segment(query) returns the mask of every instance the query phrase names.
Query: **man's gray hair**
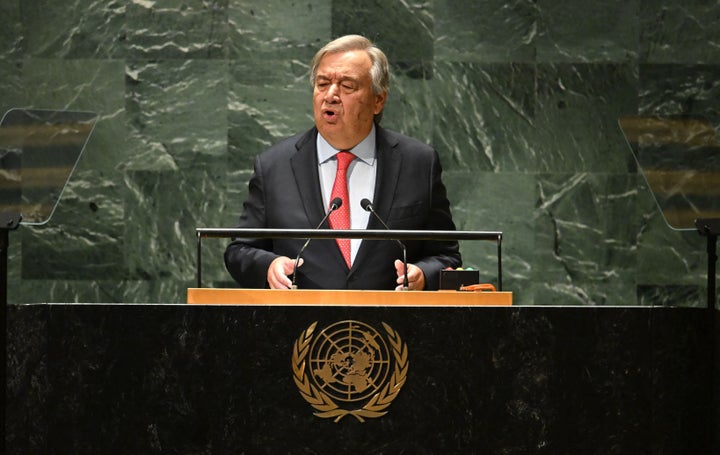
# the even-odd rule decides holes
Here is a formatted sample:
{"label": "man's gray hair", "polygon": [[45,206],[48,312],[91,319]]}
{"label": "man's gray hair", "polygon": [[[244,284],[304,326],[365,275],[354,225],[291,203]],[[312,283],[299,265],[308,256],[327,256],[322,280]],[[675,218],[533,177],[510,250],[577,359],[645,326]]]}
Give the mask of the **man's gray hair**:
{"label": "man's gray hair", "polygon": [[389,91],[390,79],[387,56],[368,39],[359,35],[347,35],[336,39],[327,44],[316,53],[311,63],[310,82],[314,88],[319,64],[323,57],[328,54],[358,50],[363,50],[367,52],[372,63],[371,70],[372,87],[375,94],[385,93]]}

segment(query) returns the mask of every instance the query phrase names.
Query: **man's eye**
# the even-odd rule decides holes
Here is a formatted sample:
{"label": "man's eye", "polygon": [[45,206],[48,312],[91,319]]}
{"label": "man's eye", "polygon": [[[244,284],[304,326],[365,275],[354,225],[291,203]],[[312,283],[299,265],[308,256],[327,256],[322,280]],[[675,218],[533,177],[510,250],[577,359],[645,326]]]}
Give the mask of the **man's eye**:
{"label": "man's eye", "polygon": [[355,88],[356,87],[352,84],[343,84],[342,87],[346,90],[354,90]]}

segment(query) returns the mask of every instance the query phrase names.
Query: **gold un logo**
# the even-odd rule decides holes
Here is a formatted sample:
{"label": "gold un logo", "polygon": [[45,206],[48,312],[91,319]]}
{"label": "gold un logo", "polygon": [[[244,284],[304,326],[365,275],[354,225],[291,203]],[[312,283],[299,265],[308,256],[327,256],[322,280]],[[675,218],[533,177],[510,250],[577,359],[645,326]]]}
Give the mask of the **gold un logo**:
{"label": "gold un logo", "polygon": [[295,382],[303,398],[316,410],[315,415],[322,418],[334,418],[337,423],[348,414],[363,422],[368,418],[376,418],[387,414],[386,409],[396,397],[405,382],[409,366],[407,345],[403,343],[397,332],[383,322],[385,337],[370,325],[355,320],[347,320],[332,324],[315,335],[317,321],[310,325],[295,342],[292,355],[292,365]]}

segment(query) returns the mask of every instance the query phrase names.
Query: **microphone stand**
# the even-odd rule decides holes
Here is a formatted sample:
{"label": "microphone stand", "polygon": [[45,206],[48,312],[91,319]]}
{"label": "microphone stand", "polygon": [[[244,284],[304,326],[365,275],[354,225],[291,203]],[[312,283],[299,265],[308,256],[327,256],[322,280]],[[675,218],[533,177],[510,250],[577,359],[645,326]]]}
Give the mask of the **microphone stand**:
{"label": "microphone stand", "polygon": [[405,291],[409,290],[409,286],[407,274],[408,273],[407,258],[407,250],[404,244],[398,240],[396,240],[401,246],[402,247],[403,257],[404,274],[403,285],[403,290]]}
{"label": "microphone stand", "polygon": [[[299,262],[301,255],[309,244],[312,239],[308,237],[306,241],[299,251],[295,260],[293,268],[292,283],[291,289],[297,289],[296,280],[296,274]],[[331,202],[328,212],[317,226],[315,230],[319,229],[327,220],[332,213],[336,210],[342,206],[342,199],[336,196]]]}
{"label": "microphone stand", "polygon": [[[403,254],[404,280],[403,278],[403,290],[405,291],[409,290],[409,286],[407,274],[408,273],[407,258],[407,249],[403,243],[396,239],[395,240],[401,247]],[[388,226],[376,212],[371,202],[367,199],[364,199],[360,202],[363,209],[371,213],[383,226],[387,230],[391,230]]]}

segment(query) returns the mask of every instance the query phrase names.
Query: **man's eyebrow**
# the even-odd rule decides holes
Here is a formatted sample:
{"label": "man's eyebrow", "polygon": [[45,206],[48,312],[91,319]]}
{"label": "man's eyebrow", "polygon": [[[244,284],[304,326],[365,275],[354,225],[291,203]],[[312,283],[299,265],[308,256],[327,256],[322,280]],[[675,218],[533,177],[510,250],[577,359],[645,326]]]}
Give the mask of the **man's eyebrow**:
{"label": "man's eyebrow", "polygon": [[[358,78],[345,75],[347,76],[343,76],[338,80],[341,82],[345,82],[347,81],[356,83],[360,80]],[[334,79],[326,75],[321,74],[317,74],[316,80],[320,80],[321,79],[326,81]]]}

